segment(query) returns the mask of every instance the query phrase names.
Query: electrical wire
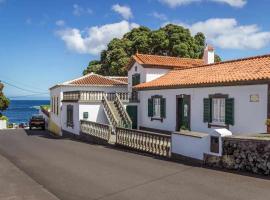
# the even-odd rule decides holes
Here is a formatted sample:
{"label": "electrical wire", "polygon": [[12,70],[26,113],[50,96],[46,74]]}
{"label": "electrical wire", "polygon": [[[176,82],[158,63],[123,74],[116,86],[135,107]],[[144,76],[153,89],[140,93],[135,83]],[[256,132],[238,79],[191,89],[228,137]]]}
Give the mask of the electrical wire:
{"label": "electrical wire", "polygon": [[19,86],[13,84],[6,81],[1,80],[1,82],[2,82],[12,87],[14,87],[23,91],[34,93],[36,94],[40,94],[40,90],[39,92],[37,91],[35,91],[30,89],[26,89]]}

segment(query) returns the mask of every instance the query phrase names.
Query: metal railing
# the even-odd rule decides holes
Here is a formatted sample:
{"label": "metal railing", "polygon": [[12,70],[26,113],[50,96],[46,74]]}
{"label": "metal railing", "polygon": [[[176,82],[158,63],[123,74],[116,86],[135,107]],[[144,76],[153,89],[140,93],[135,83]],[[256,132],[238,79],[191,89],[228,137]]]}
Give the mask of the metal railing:
{"label": "metal railing", "polygon": [[104,124],[102,124],[90,121],[82,120],[80,121],[81,127],[81,131],[86,134],[88,134],[90,135],[106,141],[108,142],[110,139],[112,132],[112,126]]}
{"label": "metal railing", "polygon": [[156,155],[167,157],[170,157],[171,141],[171,136],[169,135],[160,134],[151,132],[132,129],[121,128],[117,127],[116,130],[116,144],[122,146],[141,151],[149,153]]}

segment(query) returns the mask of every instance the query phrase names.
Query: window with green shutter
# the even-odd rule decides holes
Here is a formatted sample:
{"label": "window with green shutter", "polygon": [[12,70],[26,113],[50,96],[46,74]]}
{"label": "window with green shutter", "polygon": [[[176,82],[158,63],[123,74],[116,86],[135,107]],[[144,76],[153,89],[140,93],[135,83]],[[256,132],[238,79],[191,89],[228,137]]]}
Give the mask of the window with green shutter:
{"label": "window with green shutter", "polygon": [[226,98],[225,105],[225,123],[228,125],[234,125],[234,99],[232,98],[228,98],[227,100]]}
{"label": "window with green shutter", "polygon": [[211,123],[212,122],[212,118],[211,103],[211,99],[209,98],[204,98],[203,103],[204,103],[204,107],[203,120],[205,122]]}
{"label": "window with green shutter", "polygon": [[148,117],[153,117],[153,99],[151,98],[149,99],[148,100]]}

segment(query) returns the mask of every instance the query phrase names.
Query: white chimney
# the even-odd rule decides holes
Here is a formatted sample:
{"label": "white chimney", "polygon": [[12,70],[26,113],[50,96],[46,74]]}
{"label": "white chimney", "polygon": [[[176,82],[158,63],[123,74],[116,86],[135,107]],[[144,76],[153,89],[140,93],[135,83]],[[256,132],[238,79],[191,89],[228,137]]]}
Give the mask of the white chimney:
{"label": "white chimney", "polygon": [[215,58],[214,47],[210,45],[207,44],[204,50],[204,52],[203,59],[205,64],[210,64],[214,63]]}

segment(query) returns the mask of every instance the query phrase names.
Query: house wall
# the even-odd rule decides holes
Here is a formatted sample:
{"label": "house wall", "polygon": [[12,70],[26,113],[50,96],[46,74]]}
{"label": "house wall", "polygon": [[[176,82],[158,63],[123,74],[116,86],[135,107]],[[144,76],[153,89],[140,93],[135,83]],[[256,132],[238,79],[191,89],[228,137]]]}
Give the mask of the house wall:
{"label": "house wall", "polygon": [[0,131],[2,129],[6,129],[7,127],[7,121],[5,120],[0,120]]}
{"label": "house wall", "polygon": [[[139,64],[138,63],[134,63],[134,64],[130,69],[128,72],[128,91],[131,92],[132,90],[132,75],[138,73],[140,74],[140,82],[142,83],[151,81],[158,78],[163,75],[167,73],[169,70],[170,69],[152,68],[145,68]],[[137,72],[135,69],[137,66]]]}
{"label": "house wall", "polygon": [[97,103],[95,104],[90,105],[88,104],[80,104],[79,107],[79,119],[82,120],[83,118],[83,114],[84,112],[88,112],[88,119],[84,119],[86,120],[100,123],[107,124],[108,124],[108,121],[104,111],[103,105],[101,103]]}
{"label": "house wall", "polygon": [[[61,128],[67,131],[77,134],[79,134],[79,120],[84,118],[82,117],[84,110],[88,110],[89,112],[89,116],[91,121],[99,122],[103,123],[104,122],[108,123],[107,122],[104,118],[104,117],[101,111],[103,108],[98,105],[95,103],[82,104],[76,103],[68,103],[62,102],[63,98],[63,92],[74,91],[93,91],[116,92],[127,92],[127,86],[114,86],[110,87],[86,86],[60,86],[50,90],[50,95],[52,99],[53,95],[55,97],[59,96],[59,114],[53,113],[51,110],[50,116],[50,120],[48,120],[52,122],[54,128],[50,131],[57,132],[57,134],[61,134],[63,133],[58,133]],[[66,127],[66,105],[69,104],[74,105],[74,124],[74,128]],[[75,115],[75,108],[78,113],[78,114]],[[94,114],[91,113],[93,112]]]}
{"label": "house wall", "polygon": [[[236,125],[228,127],[233,134],[244,135],[256,133],[262,133],[266,132],[265,120],[267,119],[267,84],[263,85],[234,86],[199,88],[173,89],[140,91],[140,104],[138,108],[139,122],[139,126],[147,127],[155,129],[160,129],[170,131],[175,131],[176,127],[176,95],[184,94],[191,95],[191,130],[208,133],[215,128],[208,128],[208,124],[203,122],[203,99],[208,97],[208,95],[217,93],[228,94],[230,98],[234,98],[235,103],[234,116]],[[166,100],[166,118],[162,121],[152,121],[148,116],[148,99],[153,95],[162,95]],[[259,102],[250,102],[250,95],[259,94]]]}
{"label": "house wall", "polygon": [[[79,111],[79,104],[77,103],[67,102],[63,102],[62,106],[61,123],[61,128],[65,131],[75,134],[79,135],[80,131]],[[67,105],[73,105],[73,127],[67,127]]]}

